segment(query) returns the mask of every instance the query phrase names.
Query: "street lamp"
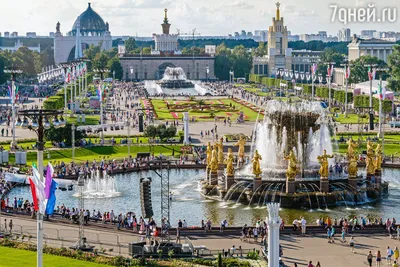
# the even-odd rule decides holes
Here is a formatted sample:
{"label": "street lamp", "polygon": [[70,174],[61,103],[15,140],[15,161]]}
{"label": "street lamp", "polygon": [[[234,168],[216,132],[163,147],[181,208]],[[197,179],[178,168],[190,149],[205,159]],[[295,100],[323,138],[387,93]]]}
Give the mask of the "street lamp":
{"label": "street lamp", "polygon": [[101,131],[101,135],[102,145],[104,142],[104,137],[103,118],[103,91],[102,93],[103,87],[103,79],[104,73],[108,73],[109,71],[109,69],[105,68],[101,68],[97,69],[93,69],[93,72],[101,74],[100,75],[100,100],[100,117]]}
{"label": "street lamp", "polygon": [[[328,84],[328,95],[329,93],[328,102],[328,106],[330,110],[331,106],[331,87],[333,75],[334,67],[336,63],[334,62],[326,62],[324,63],[328,65],[327,70],[327,76],[326,76]],[[346,99],[347,97],[347,91],[346,93]]]}
{"label": "street lamp", "polygon": [[[40,182],[44,183],[43,182],[43,166],[44,138],[44,131],[51,127],[50,121],[52,117],[53,118],[52,122],[55,128],[64,127],[66,123],[62,116],[63,111],[38,109],[32,110],[22,110],[18,112],[19,116],[23,117],[23,121],[21,125],[22,128],[30,129],[36,133],[38,138],[37,146],[38,150],[37,157],[37,162]],[[42,266],[43,246],[43,215],[38,210],[37,215],[37,266],[40,267]],[[32,120],[30,124],[28,118]],[[57,118],[61,115],[60,119]]]}
{"label": "street lamp", "polygon": [[370,96],[369,101],[370,111],[369,118],[370,130],[374,130],[374,124],[373,105],[373,93],[372,89],[373,85],[373,81],[375,78],[376,68],[377,64],[365,64],[364,67],[369,67],[368,76],[369,74],[370,86]]}
{"label": "street lamp", "polygon": [[64,113],[67,114],[68,107],[67,104],[67,87],[69,84],[71,80],[71,69],[72,65],[70,62],[66,62],[64,63],[60,63],[61,67],[63,68],[64,78]]}
{"label": "street lamp", "polygon": [[382,112],[383,105],[382,100],[386,99],[385,98],[385,93],[383,89],[382,80],[382,76],[383,72],[386,72],[390,70],[387,68],[381,67],[374,69],[378,72],[380,72],[380,82],[379,86],[380,90],[379,95],[379,137],[381,138],[382,144],[382,153],[384,150],[384,138],[383,119],[383,110]]}
{"label": "street lamp", "polygon": [[348,107],[348,81],[350,77],[350,68],[351,66],[349,62],[344,63],[346,64],[341,64],[342,67],[344,67],[346,85],[345,90],[345,110],[344,114],[347,119],[348,113],[347,115]]}
{"label": "street lamp", "polygon": [[21,70],[16,67],[10,67],[12,68],[5,69],[4,72],[5,73],[11,74],[11,79],[12,83],[11,87],[10,96],[12,107],[12,129],[13,133],[11,145],[12,148],[16,148],[17,142],[16,144],[15,133],[15,122],[16,124],[15,117],[16,117],[15,110],[15,97],[16,91],[15,82],[17,74],[21,74],[22,72],[22,70]]}

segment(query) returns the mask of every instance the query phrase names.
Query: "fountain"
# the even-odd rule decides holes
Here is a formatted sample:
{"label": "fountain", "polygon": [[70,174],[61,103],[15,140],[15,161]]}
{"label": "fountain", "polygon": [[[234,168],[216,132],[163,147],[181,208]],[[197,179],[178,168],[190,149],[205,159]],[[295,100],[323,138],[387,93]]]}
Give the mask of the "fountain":
{"label": "fountain", "polygon": [[156,83],[158,84],[163,88],[171,88],[175,89],[186,88],[193,88],[194,84],[190,81],[187,80],[186,77],[185,73],[181,67],[167,67],[165,70],[163,78],[159,81]]}
{"label": "fountain", "polygon": [[[347,160],[349,175],[345,177],[330,172],[328,167],[334,165],[335,158],[331,138],[331,132],[333,132],[332,122],[327,110],[322,107],[320,102],[301,101],[293,103],[272,100],[266,103],[263,120],[256,123],[251,149],[250,162],[246,165],[238,164],[235,173],[231,170],[228,175],[222,172],[218,172],[218,165],[214,163],[213,174],[213,180],[224,181],[225,188],[218,187],[216,191],[213,186],[216,182],[209,183],[203,182],[203,194],[210,196],[218,196],[222,201],[229,194],[228,200],[238,202],[264,204],[268,202],[279,202],[282,207],[297,207],[316,208],[320,209],[322,204],[326,207],[340,205],[339,200],[343,200],[346,205],[350,202],[355,205],[378,200],[388,193],[388,183],[382,183],[380,178],[381,147],[376,147],[375,153],[371,143],[368,144],[367,177],[358,176],[357,159],[355,151],[356,144],[351,141],[348,142]],[[238,158],[239,162],[243,162],[245,140],[240,140]],[[215,152],[211,159],[212,160],[217,157]],[[347,196],[351,197],[352,201],[347,201]],[[233,168],[230,163],[229,168]]]}
{"label": "fountain", "polygon": [[[116,197],[121,195],[121,193],[117,191],[114,178],[111,176],[107,175],[105,171],[103,173],[102,178],[98,169],[96,173],[92,172],[90,178],[86,178],[85,185],[83,191],[83,198],[109,198]],[[76,197],[80,197],[80,192],[73,195]]]}

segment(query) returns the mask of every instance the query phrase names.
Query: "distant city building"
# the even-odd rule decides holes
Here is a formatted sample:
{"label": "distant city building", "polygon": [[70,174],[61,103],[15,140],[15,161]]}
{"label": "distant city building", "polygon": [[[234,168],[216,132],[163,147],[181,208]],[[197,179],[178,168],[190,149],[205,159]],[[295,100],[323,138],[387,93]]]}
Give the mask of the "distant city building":
{"label": "distant city building", "polygon": [[253,38],[255,41],[260,42],[267,42],[268,40],[268,30],[256,30],[254,33]]}
{"label": "distant city building", "polygon": [[27,32],[26,35],[26,37],[31,38],[33,38],[37,37],[36,32]]}
{"label": "distant city building", "polygon": [[14,38],[18,37],[18,32],[12,32],[10,36],[10,37]]}
{"label": "distant city building", "polygon": [[205,53],[212,56],[213,57],[215,56],[216,52],[216,46],[214,45],[206,45],[205,48]]}
{"label": "distant city building", "polygon": [[[10,47],[2,46],[0,46],[0,50],[4,50],[12,52],[12,53],[17,51],[19,48],[24,46],[22,42],[18,39],[14,46]],[[32,46],[26,47],[30,50],[35,51],[39,53],[41,52],[41,48],[39,43],[38,46]]]}
{"label": "distant city building", "polygon": [[337,38],[338,36],[338,41],[341,42],[350,42],[352,38],[351,33],[351,29],[347,28],[343,28],[339,30],[338,34]]}
{"label": "distant city building", "polygon": [[368,55],[376,57],[386,62],[388,57],[393,51],[393,46],[396,44],[393,42],[373,38],[369,39],[363,39],[353,36],[352,42],[348,46],[349,52],[348,57],[350,61],[355,60],[362,56]]}
{"label": "distant city building", "polygon": [[67,33],[64,37],[60,31],[60,23],[57,23],[56,32],[54,36],[54,57],[56,65],[63,62],[74,60],[77,56],[80,57],[85,49],[91,44],[96,45],[102,44],[101,49],[108,50],[112,48],[112,37],[109,28],[109,24],[104,22],[102,18],[91,8],[91,4],[89,2],[87,10],[82,13],[76,20],[71,31]]}
{"label": "distant city building", "polygon": [[55,33],[53,32],[49,32],[49,36],[50,38],[54,38],[55,37]]}
{"label": "distant city building", "polygon": [[376,30],[363,30],[362,32],[361,30],[360,38],[365,39],[370,39],[374,37],[374,33],[376,33]]}
{"label": "distant city building", "polygon": [[276,17],[272,18],[272,26],[269,27],[268,34],[268,55],[261,57],[253,57],[253,63],[252,74],[256,74],[276,77],[278,70],[291,70],[301,72],[309,72],[313,63],[318,61],[322,52],[318,51],[300,50],[296,51],[288,47],[288,36],[289,32],[284,24],[283,17],[280,17],[280,5],[277,3]]}
{"label": "distant city building", "polygon": [[288,41],[291,42],[299,41],[300,40],[300,36],[298,35],[288,35]]}
{"label": "distant city building", "polygon": [[162,34],[154,34],[155,48],[151,51],[151,55],[144,55],[140,54],[136,55],[125,54],[125,46],[118,46],[120,60],[123,70],[123,80],[158,80],[162,78],[167,67],[181,67],[186,75],[187,79],[196,80],[215,79],[214,71],[215,53],[215,46],[206,46],[205,49],[206,53],[203,55],[182,55],[181,51],[178,48],[178,34],[170,34],[170,25],[167,15],[167,9],[165,9],[165,14],[162,26]]}
{"label": "distant city building", "polygon": [[9,38],[10,37],[10,33],[8,32],[4,32],[4,37]]}
{"label": "distant city building", "polygon": [[319,34],[301,34],[299,39],[302,41],[307,42],[313,41],[332,42],[337,42],[338,40],[339,39],[335,36],[328,36],[326,31],[321,31],[317,33]]}

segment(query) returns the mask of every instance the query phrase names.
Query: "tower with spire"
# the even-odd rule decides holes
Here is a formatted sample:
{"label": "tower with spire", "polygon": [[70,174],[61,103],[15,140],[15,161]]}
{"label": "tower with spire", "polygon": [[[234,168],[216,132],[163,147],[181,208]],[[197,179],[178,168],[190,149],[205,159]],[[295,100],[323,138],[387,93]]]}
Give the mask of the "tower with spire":
{"label": "tower with spire", "polygon": [[80,15],[77,20],[76,29],[76,34],[75,53],[75,59],[78,59],[83,57],[82,48],[81,38],[80,27]]}
{"label": "tower with spire", "polygon": [[167,15],[168,9],[165,8],[164,11],[164,20],[162,25],[161,23],[163,34],[169,34],[171,23],[170,25],[168,21],[168,17]]}
{"label": "tower with spire", "polygon": [[181,53],[178,49],[178,34],[171,34],[170,32],[170,28],[171,24],[169,23],[167,9],[164,9],[164,15],[163,24],[161,24],[162,28],[162,34],[153,34],[153,36],[155,43],[155,47],[153,51],[152,49],[152,54],[155,55],[176,55]]}

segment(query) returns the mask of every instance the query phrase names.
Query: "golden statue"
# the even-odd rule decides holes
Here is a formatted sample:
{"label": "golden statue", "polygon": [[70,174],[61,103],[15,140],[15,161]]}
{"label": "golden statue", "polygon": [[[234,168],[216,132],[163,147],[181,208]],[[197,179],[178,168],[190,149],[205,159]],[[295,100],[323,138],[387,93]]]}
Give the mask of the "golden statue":
{"label": "golden statue", "polygon": [[284,160],[288,160],[288,165],[286,173],[287,180],[293,181],[295,178],[298,172],[298,168],[297,166],[298,162],[294,153],[293,150],[291,150],[288,156],[284,156]]}
{"label": "golden statue", "polygon": [[211,171],[212,172],[214,173],[218,171],[218,165],[217,152],[215,148],[214,148],[212,152],[212,156],[210,161],[210,165],[209,163],[208,167]]}
{"label": "golden statue", "polygon": [[381,171],[382,157],[382,146],[381,144],[377,144],[375,151],[375,171]]}
{"label": "golden statue", "polygon": [[216,143],[215,146],[217,147],[218,151],[218,162],[219,164],[223,164],[224,159],[223,146],[223,138],[221,138],[219,143]]}
{"label": "golden statue", "polygon": [[260,176],[262,173],[260,166],[260,160],[262,160],[262,159],[259,153],[258,154],[258,150],[256,150],[254,156],[252,160],[253,166],[253,174],[257,177],[255,178],[260,178]]}
{"label": "golden statue", "polygon": [[246,141],[241,134],[239,141],[235,144],[233,145],[235,146],[239,146],[238,153],[238,158],[243,160],[244,162],[245,151],[245,147]]}
{"label": "golden statue", "polygon": [[357,177],[358,170],[357,163],[357,158],[356,156],[352,156],[348,159],[349,161],[348,166],[348,170],[349,178],[353,178]]}
{"label": "golden statue", "polygon": [[206,162],[207,166],[209,165],[212,157],[212,147],[209,141],[208,143],[206,153]]}
{"label": "golden statue", "polygon": [[329,175],[329,165],[328,158],[333,158],[333,155],[328,155],[326,152],[326,150],[324,150],[323,155],[318,156],[317,158],[319,162],[321,165],[319,172],[321,179],[327,179]]}
{"label": "golden statue", "polygon": [[348,145],[347,155],[349,159],[354,156],[355,156],[355,149],[358,147],[357,143],[353,142],[352,138],[351,138],[346,142]]}
{"label": "golden statue", "polygon": [[226,170],[227,176],[234,176],[234,167],[233,163],[234,159],[234,155],[233,155],[231,147],[230,149],[229,147],[226,159]]}
{"label": "golden statue", "polygon": [[367,151],[366,164],[366,168],[367,174],[371,175],[375,174],[375,168],[374,155],[374,151],[372,142],[369,140],[367,143]]}

